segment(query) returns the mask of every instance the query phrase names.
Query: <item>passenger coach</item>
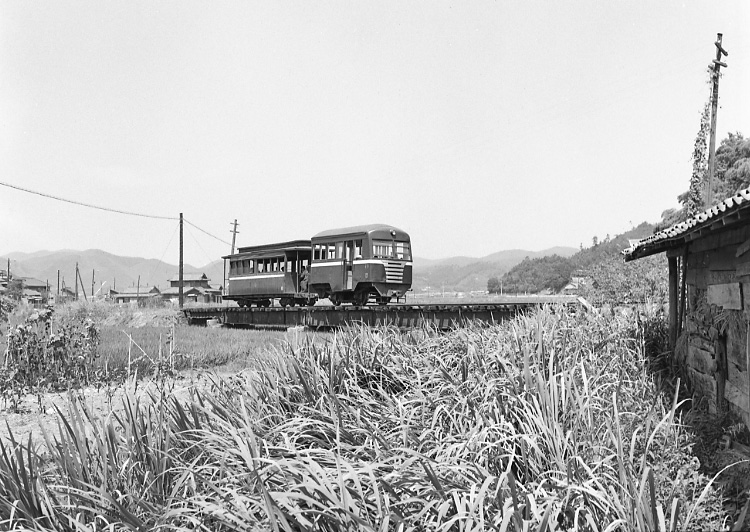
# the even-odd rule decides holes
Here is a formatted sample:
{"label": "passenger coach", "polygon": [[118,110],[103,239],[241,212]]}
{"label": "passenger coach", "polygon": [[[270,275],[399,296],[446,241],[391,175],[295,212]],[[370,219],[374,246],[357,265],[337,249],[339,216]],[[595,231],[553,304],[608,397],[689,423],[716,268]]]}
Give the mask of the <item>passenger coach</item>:
{"label": "passenger coach", "polygon": [[237,253],[222,258],[229,261],[229,271],[226,291],[222,299],[236,301],[239,306],[248,307],[252,305],[269,307],[273,299],[279,299],[281,306],[308,305],[314,304],[317,297],[316,293],[310,293],[304,286],[302,271],[310,266],[311,240],[296,240],[291,242],[239,248]]}
{"label": "passenger coach", "polygon": [[316,292],[320,298],[328,298],[335,305],[350,301],[356,305],[365,305],[372,296],[378,304],[387,304],[393,298],[403,297],[410,288],[412,281],[412,257],[409,234],[391,225],[373,224],[325,231],[312,237],[312,256],[310,276],[310,290]]}

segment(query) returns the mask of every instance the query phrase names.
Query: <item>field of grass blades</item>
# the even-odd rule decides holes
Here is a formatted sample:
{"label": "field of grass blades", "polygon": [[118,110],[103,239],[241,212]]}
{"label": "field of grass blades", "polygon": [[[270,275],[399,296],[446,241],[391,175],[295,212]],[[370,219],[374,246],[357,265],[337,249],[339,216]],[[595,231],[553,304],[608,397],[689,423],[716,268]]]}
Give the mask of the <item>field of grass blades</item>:
{"label": "field of grass blades", "polygon": [[721,500],[690,454],[692,436],[681,423],[682,406],[672,394],[676,384],[654,371],[653,357],[646,355],[658,317],[633,314],[613,316],[549,307],[496,326],[469,326],[446,334],[427,329],[408,332],[354,327],[332,334],[325,342],[312,341],[275,348],[275,356],[260,358],[256,367],[178,398],[167,386],[146,400],[127,399],[121,413],[96,420],[74,396],[59,417],[59,432],[46,435],[46,454],[25,442],[9,442],[0,447],[0,528],[9,529],[56,530],[112,530],[455,531],[512,530],[659,531],[721,529]]}

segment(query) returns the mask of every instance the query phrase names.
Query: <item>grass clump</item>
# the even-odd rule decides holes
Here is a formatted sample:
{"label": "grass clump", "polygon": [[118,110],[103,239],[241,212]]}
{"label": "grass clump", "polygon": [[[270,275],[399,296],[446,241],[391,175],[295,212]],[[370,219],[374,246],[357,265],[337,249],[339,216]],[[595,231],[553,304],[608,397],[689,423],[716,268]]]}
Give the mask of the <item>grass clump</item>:
{"label": "grass clump", "polygon": [[165,388],[144,401],[126,400],[123,413],[97,420],[75,399],[60,417],[60,434],[47,436],[51,459],[44,469],[36,452],[15,443],[0,458],[7,495],[0,496],[0,522],[43,530],[131,529],[452,531],[507,530],[690,530],[722,526],[720,501],[690,454],[692,439],[681,423],[680,403],[661,392],[644,356],[644,324],[634,315],[601,315],[548,307],[497,326],[469,326],[444,335],[428,328],[410,332],[352,327],[331,335],[325,343],[312,340],[285,347],[229,380],[217,380],[184,398]]}

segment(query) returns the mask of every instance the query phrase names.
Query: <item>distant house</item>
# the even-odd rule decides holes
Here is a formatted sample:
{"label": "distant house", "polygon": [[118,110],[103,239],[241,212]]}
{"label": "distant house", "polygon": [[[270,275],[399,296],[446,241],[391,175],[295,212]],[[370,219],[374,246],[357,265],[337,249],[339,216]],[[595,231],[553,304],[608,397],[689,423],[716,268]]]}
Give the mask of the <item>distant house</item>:
{"label": "distant house", "polygon": [[38,291],[25,288],[22,291],[22,301],[34,307],[41,307],[44,302],[42,295]]}
{"label": "distant house", "polygon": [[150,287],[146,286],[139,287],[131,287],[115,290],[110,288],[109,296],[116,304],[130,304],[142,306],[148,302],[158,300],[161,294],[160,290],[155,286]]}
{"label": "distant house", "polygon": [[561,293],[566,294],[578,294],[585,284],[590,281],[591,277],[587,272],[581,271],[574,271],[571,276],[571,280],[561,291]]}
{"label": "distant house", "polygon": [[[186,302],[212,304],[222,303],[221,287],[210,286],[210,279],[203,273],[193,273],[191,274],[183,274],[183,297]],[[161,292],[161,297],[166,300],[177,302],[179,297],[179,277],[175,276],[169,280],[170,284],[169,288]]]}
{"label": "distant house", "polygon": [[27,289],[38,292],[43,299],[47,299],[49,292],[48,287],[48,283],[42,281],[35,278],[27,277],[22,278],[18,278],[22,280],[24,289]]}

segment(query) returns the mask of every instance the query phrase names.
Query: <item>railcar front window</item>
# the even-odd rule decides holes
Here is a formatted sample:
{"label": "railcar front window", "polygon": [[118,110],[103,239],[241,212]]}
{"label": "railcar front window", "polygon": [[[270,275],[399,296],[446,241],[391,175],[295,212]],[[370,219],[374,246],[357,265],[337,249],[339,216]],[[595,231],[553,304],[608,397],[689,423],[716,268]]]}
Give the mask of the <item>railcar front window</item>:
{"label": "railcar front window", "polygon": [[411,255],[410,244],[407,242],[395,242],[396,252],[396,258],[402,260],[411,260]]}
{"label": "railcar front window", "polygon": [[356,240],[354,244],[355,244],[354,248],[355,258],[361,259],[362,257],[362,240]]}
{"label": "railcar front window", "polygon": [[313,259],[316,260],[320,260],[322,259],[321,252],[321,245],[319,244],[315,244],[314,249]]}
{"label": "railcar front window", "polygon": [[335,255],[335,245],[333,244],[328,244],[327,248],[328,252],[327,257],[328,260],[333,260],[336,258]]}
{"label": "railcar front window", "polygon": [[387,241],[373,241],[373,258],[393,258],[393,246],[391,242]]}

